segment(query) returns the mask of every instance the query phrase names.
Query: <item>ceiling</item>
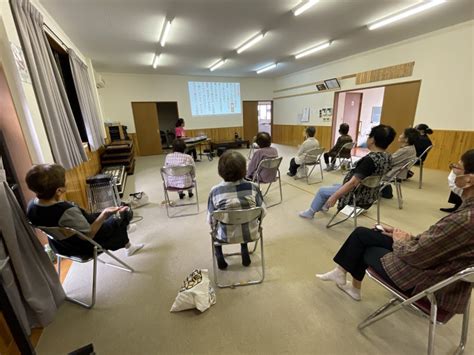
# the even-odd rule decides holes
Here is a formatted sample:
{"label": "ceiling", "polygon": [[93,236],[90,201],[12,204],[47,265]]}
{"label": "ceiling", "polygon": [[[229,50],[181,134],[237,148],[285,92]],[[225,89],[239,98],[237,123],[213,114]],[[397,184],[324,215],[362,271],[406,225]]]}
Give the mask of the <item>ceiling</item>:
{"label": "ceiling", "polygon": [[[474,18],[474,2],[470,0],[451,0],[427,11],[378,30],[368,31],[367,24],[414,4],[417,0],[322,0],[297,18],[290,11],[299,4],[300,0],[40,0],[41,3],[84,54],[91,58],[97,72],[146,73],[248,77],[257,76],[255,70],[273,62],[279,62],[278,67],[258,77],[277,77],[399,41]],[[157,43],[159,39],[165,16],[175,17],[166,45],[163,49],[159,67],[154,70],[151,65],[155,51],[161,50]],[[329,48],[296,61],[292,55],[311,46],[329,40],[334,40],[334,44]],[[238,56],[234,50],[253,35],[262,30],[268,31],[264,39]],[[211,73],[208,67],[222,56],[228,58],[227,63]]]}

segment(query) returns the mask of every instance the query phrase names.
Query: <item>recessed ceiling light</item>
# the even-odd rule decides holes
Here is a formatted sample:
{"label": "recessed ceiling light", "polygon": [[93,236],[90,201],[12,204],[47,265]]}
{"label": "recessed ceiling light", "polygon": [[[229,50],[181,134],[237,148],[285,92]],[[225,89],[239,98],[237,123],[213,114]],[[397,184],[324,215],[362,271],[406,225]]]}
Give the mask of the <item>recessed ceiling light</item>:
{"label": "recessed ceiling light", "polygon": [[215,70],[221,66],[225,63],[226,63],[227,59],[220,59],[217,61],[209,67],[209,69],[211,72]]}
{"label": "recessed ceiling light", "polygon": [[165,19],[165,21],[160,39],[161,48],[162,47],[164,47],[166,43],[169,33],[171,26],[171,22],[173,21],[169,19]]}
{"label": "recessed ceiling light", "polygon": [[271,70],[277,67],[277,63],[273,63],[269,65],[268,65],[257,70],[256,71],[257,74],[260,74],[269,70]]}
{"label": "recessed ceiling light", "polygon": [[294,16],[297,16],[301,14],[316,4],[319,0],[308,0],[302,2],[293,9]]}
{"label": "recessed ceiling light", "polygon": [[316,52],[324,49],[327,48],[335,42],[333,41],[329,41],[309,48],[296,54],[295,55],[295,59],[299,59],[300,58]]}
{"label": "recessed ceiling light", "polygon": [[245,42],[239,47],[236,50],[238,54],[242,53],[244,51],[254,45],[258,42],[263,39],[266,33],[261,32],[257,34],[249,39]]}
{"label": "recessed ceiling light", "polygon": [[407,8],[396,14],[392,16],[387,17],[373,23],[367,26],[369,30],[374,30],[405,18],[414,15],[418,13],[429,9],[433,7],[442,4],[447,0],[433,0],[431,1],[425,1],[417,4],[411,7]]}
{"label": "recessed ceiling light", "polygon": [[161,53],[159,54],[155,54],[152,64],[153,68],[156,69],[158,65],[159,60],[161,55]]}

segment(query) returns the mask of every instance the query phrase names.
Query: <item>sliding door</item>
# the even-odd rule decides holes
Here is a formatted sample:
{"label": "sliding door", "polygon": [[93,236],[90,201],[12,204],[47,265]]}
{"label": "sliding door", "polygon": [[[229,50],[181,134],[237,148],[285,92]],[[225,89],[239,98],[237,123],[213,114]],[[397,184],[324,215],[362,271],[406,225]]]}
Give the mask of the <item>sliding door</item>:
{"label": "sliding door", "polygon": [[244,139],[252,141],[253,137],[258,133],[258,101],[243,101],[243,137]]}
{"label": "sliding door", "polygon": [[[392,126],[397,131],[397,137],[401,134],[405,128],[412,127],[414,122],[416,111],[421,81],[411,82],[385,86],[381,117],[381,123],[383,124]],[[389,147],[388,151],[392,153],[398,149],[397,138]]]}
{"label": "sliding door", "polygon": [[157,155],[162,153],[161,141],[157,107],[156,102],[132,102],[132,108],[139,151],[141,156],[153,155]]}

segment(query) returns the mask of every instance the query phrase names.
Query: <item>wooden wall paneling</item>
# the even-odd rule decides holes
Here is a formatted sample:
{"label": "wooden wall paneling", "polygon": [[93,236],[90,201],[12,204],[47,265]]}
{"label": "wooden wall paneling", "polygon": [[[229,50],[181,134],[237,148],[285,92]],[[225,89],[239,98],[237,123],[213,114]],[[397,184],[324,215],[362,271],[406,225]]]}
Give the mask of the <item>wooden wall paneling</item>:
{"label": "wooden wall paneling", "polygon": [[195,137],[201,135],[205,135],[209,138],[214,142],[221,142],[225,141],[234,140],[235,132],[240,136],[238,137],[243,137],[243,127],[242,126],[238,127],[232,127],[210,128],[186,129],[186,135],[190,137]]}
{"label": "wooden wall paneling", "polygon": [[433,148],[429,153],[423,167],[447,171],[449,171],[448,164],[458,162],[462,154],[469,149],[474,149],[474,131],[437,130],[434,131],[430,138],[433,143]]}
{"label": "wooden wall paneling", "polygon": [[66,171],[66,196],[67,200],[75,202],[81,207],[88,210],[88,206],[86,190],[86,178],[95,175],[100,172],[101,169],[100,156],[102,149],[92,152],[87,148],[86,151],[88,157],[88,161],[70,170]]}
{"label": "wooden wall paneling", "polygon": [[[272,141],[277,144],[282,144],[286,145],[297,146],[301,144],[304,140],[304,131],[307,126],[297,125],[279,125],[275,124],[273,127],[273,132]],[[319,141],[321,146],[329,150],[331,146],[331,138],[332,126],[315,126],[316,130],[315,138]]]}
{"label": "wooden wall paneling", "polygon": [[407,77],[412,75],[415,62],[406,63],[382,68],[359,73],[356,74],[356,85],[379,81],[390,80],[398,78]]}

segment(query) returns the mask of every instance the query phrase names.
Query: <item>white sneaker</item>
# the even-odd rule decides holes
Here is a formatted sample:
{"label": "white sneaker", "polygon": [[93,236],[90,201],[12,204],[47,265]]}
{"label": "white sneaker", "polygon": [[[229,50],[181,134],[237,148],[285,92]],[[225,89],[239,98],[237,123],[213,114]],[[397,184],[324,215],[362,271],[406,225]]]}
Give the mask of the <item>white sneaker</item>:
{"label": "white sneaker", "polygon": [[127,256],[131,256],[137,252],[144,247],[144,244],[135,244],[137,245],[131,244],[126,250]]}
{"label": "white sneaker", "polygon": [[137,225],[134,223],[132,223],[128,225],[127,228],[127,233],[130,234],[136,231],[137,229]]}
{"label": "white sneaker", "polygon": [[309,219],[313,219],[315,213],[311,208],[304,211],[299,212],[299,216],[303,218]]}

